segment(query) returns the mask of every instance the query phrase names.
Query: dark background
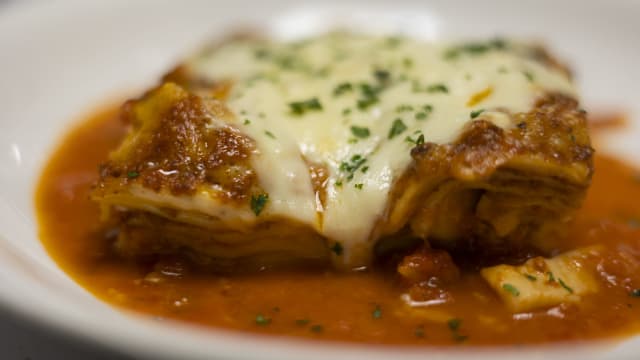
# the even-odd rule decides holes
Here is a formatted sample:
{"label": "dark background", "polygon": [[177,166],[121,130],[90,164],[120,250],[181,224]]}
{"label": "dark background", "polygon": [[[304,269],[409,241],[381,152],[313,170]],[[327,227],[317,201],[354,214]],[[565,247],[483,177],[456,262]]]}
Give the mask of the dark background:
{"label": "dark background", "polygon": [[[5,360],[77,360],[81,359],[102,360],[133,360],[133,358],[117,354],[100,346],[86,342],[41,326],[30,322],[4,309],[0,309],[0,359]],[[0,0],[0,5],[6,1]]]}

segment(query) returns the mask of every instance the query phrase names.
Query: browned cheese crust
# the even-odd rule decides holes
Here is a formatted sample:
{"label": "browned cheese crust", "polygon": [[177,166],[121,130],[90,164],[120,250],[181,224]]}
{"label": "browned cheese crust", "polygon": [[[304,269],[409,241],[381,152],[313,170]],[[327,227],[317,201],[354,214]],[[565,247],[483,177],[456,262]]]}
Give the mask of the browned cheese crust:
{"label": "browned cheese crust", "polygon": [[492,256],[520,251],[524,247],[533,247],[543,252],[562,239],[562,229],[585,197],[593,172],[593,153],[586,125],[586,114],[574,99],[558,94],[549,94],[538,101],[530,112],[513,114],[513,122],[517,125],[507,131],[480,117],[468,125],[456,141],[449,144],[424,143],[412,149],[413,164],[394,186],[385,218],[378,225],[378,233],[389,238],[381,241],[394,241],[394,235],[402,230],[420,238],[429,239],[432,244],[455,250],[474,251]]}
{"label": "browned cheese crust", "polygon": [[198,96],[184,92],[172,95],[160,93],[160,99],[147,99],[159,91],[169,92],[157,89],[137,100],[127,102],[122,108],[122,120],[130,124],[130,133],[137,134],[111,155],[110,160],[101,165],[98,189],[113,186],[125,187],[130,183],[136,183],[156,192],[164,190],[174,195],[193,195],[199,186],[208,185],[224,190],[216,193],[217,197],[230,201],[246,202],[253,192],[258,192],[255,171],[249,166],[249,158],[254,148],[253,141],[233,128],[225,127],[209,128],[212,117],[228,118],[232,116],[223,103],[214,99],[205,100]]}

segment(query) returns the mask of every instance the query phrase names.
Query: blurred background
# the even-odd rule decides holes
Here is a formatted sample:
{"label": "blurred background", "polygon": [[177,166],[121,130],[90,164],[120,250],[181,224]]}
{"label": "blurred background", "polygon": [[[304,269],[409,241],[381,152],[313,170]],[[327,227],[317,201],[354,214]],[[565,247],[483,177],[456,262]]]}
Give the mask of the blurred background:
{"label": "blurred background", "polygon": [[[68,337],[63,334],[57,334],[30,323],[12,313],[0,309],[0,358],[8,360],[74,360],[79,359],[112,360],[128,360],[132,358],[120,355],[94,345],[82,343]],[[34,0],[0,0],[0,12],[4,11],[10,2],[17,1],[36,1]]]}

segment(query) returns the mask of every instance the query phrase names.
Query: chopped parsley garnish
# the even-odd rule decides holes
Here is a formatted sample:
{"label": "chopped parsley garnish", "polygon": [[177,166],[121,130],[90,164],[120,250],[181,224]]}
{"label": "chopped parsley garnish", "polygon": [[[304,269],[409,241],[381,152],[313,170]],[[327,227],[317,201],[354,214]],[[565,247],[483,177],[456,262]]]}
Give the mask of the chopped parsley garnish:
{"label": "chopped parsley garnish", "polygon": [[302,67],[294,56],[284,54],[286,55],[281,55],[273,57],[273,59],[274,63],[282,68],[282,69],[289,70],[296,68],[300,69]]}
{"label": "chopped parsley garnish", "polygon": [[413,111],[414,110],[413,106],[406,104],[401,104],[396,107],[396,111],[400,113],[405,112]]}
{"label": "chopped parsley garnish", "polygon": [[370,166],[366,166],[362,167],[361,171],[362,173],[366,173],[368,171],[369,167]]}
{"label": "chopped parsley garnish", "polygon": [[421,111],[417,112],[415,115],[415,119],[418,120],[422,120],[426,119],[433,110],[433,106],[429,104],[423,106]]}
{"label": "chopped parsley garnish", "polygon": [[406,130],[407,130],[407,127],[402,120],[402,119],[398,118],[393,121],[393,122],[388,134],[388,139],[391,139],[402,133]]}
{"label": "chopped parsley garnish", "polygon": [[356,138],[350,138],[346,141],[350,144],[356,144],[358,141],[358,139]]}
{"label": "chopped parsley garnish", "polygon": [[403,59],[402,62],[403,65],[408,68],[412,67],[414,63],[413,60],[413,59],[407,57]]}
{"label": "chopped parsley garnish", "polygon": [[270,55],[268,50],[263,48],[259,48],[261,49],[256,49],[254,52],[254,56],[258,59],[266,59]]}
{"label": "chopped parsley garnish", "polygon": [[267,130],[263,133],[266,133],[264,134],[273,139],[275,139],[276,138],[274,134]]}
{"label": "chopped parsley garnish", "polygon": [[324,331],[324,327],[323,326],[319,324],[316,324],[311,326],[310,330],[315,333],[320,333]]}
{"label": "chopped parsley garnish", "polygon": [[385,70],[375,70],[374,72],[374,76],[377,80],[378,82],[382,84],[386,84],[390,81],[391,77],[391,75],[389,71]]}
{"label": "chopped parsley garnish", "polygon": [[368,98],[377,97],[378,93],[382,90],[378,87],[375,87],[367,83],[361,83],[359,86],[361,93],[363,97]]}
{"label": "chopped parsley garnish", "polygon": [[351,132],[355,137],[362,138],[367,138],[370,136],[370,132],[369,128],[365,127],[353,126],[351,126]]}
{"label": "chopped parsley garnish", "polygon": [[254,195],[251,198],[250,205],[252,210],[257,217],[263,210],[267,203],[269,198],[268,194],[264,194]]}
{"label": "chopped parsley garnish", "polygon": [[414,332],[414,336],[418,338],[423,338],[425,335],[424,326],[422,325],[418,325],[420,326],[417,326]]}
{"label": "chopped parsley garnish", "polygon": [[503,290],[504,290],[508,292],[515,297],[517,297],[520,295],[520,291],[514,286],[512,284],[506,283],[502,285]]}
{"label": "chopped parsley garnish", "polygon": [[335,182],[335,186],[340,187],[344,184],[341,182],[343,181],[339,180]]}
{"label": "chopped parsley garnish", "polygon": [[140,174],[139,172],[135,171],[129,171],[128,173],[127,171],[127,176],[129,179],[133,179],[138,177]]}
{"label": "chopped parsley garnish", "polygon": [[361,190],[363,187],[363,183],[358,183],[354,185],[355,188]]}
{"label": "chopped parsley garnish", "polygon": [[370,97],[372,98],[367,98],[359,99],[357,103],[357,105],[358,109],[362,110],[366,110],[368,108],[372,105],[376,104],[378,102],[378,98],[376,97]]}
{"label": "chopped parsley garnish", "polygon": [[344,250],[342,245],[340,242],[336,242],[331,248],[331,251],[335,253],[338,256],[342,255]]}
{"label": "chopped parsley garnish", "polygon": [[435,84],[431,85],[426,88],[426,91],[430,93],[448,93],[449,91],[446,85],[439,83],[441,84]]}
{"label": "chopped parsley garnish", "polygon": [[526,77],[529,82],[533,82],[534,78],[534,76],[531,72],[527,71],[524,71],[522,72],[525,77]]}
{"label": "chopped parsley garnish", "polygon": [[301,326],[305,326],[309,324],[310,322],[310,320],[308,319],[298,319],[296,320],[295,321],[296,325]]}
{"label": "chopped parsley garnish", "polygon": [[[352,156],[348,162],[342,161],[339,167],[339,170],[344,173],[347,180],[348,181],[352,180],[356,171],[366,162],[366,158],[361,155],[357,154]],[[337,181],[336,184],[337,186]]]}
{"label": "chopped parsley garnish", "polygon": [[309,111],[319,111],[323,109],[323,108],[318,98],[313,98],[302,101],[294,102],[290,103],[289,106],[292,113],[296,115],[302,115]]}
{"label": "chopped parsley garnish", "polygon": [[554,282],[556,281],[554,276],[552,272],[549,272],[547,273],[548,277],[548,282]]}
{"label": "chopped parsley garnish", "polygon": [[424,144],[425,141],[424,136],[425,135],[421,134],[415,139],[414,139],[409,136],[406,137],[405,140],[406,141],[415,145],[420,145]]}
{"label": "chopped parsley garnish", "polygon": [[382,316],[382,311],[380,306],[378,305],[376,305],[376,306],[372,313],[372,317],[375,319],[380,319]]}
{"label": "chopped parsley garnish", "polygon": [[335,87],[335,88],[333,92],[334,95],[337,96],[341,95],[347,92],[349,92],[353,90],[353,86],[351,83],[345,82],[346,83],[342,83]]}
{"label": "chopped parsley garnish", "polygon": [[352,111],[351,108],[345,108],[344,110],[343,108],[342,114],[346,116],[347,115],[351,114]]}
{"label": "chopped parsley garnish", "polygon": [[358,86],[361,92],[361,98],[358,100],[357,105],[360,110],[365,110],[372,105],[378,102],[378,93],[383,89],[380,87],[374,87],[367,83],[363,83]]}
{"label": "chopped parsley garnish", "polygon": [[357,102],[357,107],[361,110],[365,110],[371,106],[379,101],[378,97],[379,93],[385,89],[389,85],[390,79],[390,73],[385,70],[376,70],[373,74],[377,81],[377,85],[372,85],[367,83],[363,83],[359,84],[359,89],[361,93],[361,97]]}
{"label": "chopped parsley garnish", "polygon": [[460,49],[464,49],[466,52],[471,53],[483,53],[489,50],[490,48],[487,44],[475,43],[470,43],[465,45]]}
{"label": "chopped parsley garnish", "polygon": [[558,283],[568,292],[572,294],[574,293],[574,290],[565,283],[562,279],[558,278]]}
{"label": "chopped parsley garnish", "polygon": [[508,44],[507,43],[504,38],[501,38],[497,37],[489,41],[489,44],[495,48],[496,49],[506,49]]}
{"label": "chopped parsley garnish", "polygon": [[640,297],[640,289],[633,289],[629,294],[630,296],[635,297]]}
{"label": "chopped parsley garnish", "polygon": [[537,281],[537,277],[530,274],[523,274],[528,280],[533,281],[531,282]]}
{"label": "chopped parsley garnish", "polygon": [[245,119],[243,123],[244,125],[248,125],[252,122],[248,119]]}
{"label": "chopped parsley garnish", "polygon": [[485,111],[484,109],[481,109],[473,111],[470,114],[470,118],[473,119],[477,117]]}
{"label": "chopped parsley garnish", "polygon": [[255,319],[255,323],[260,326],[265,326],[270,324],[272,319],[261,314],[258,314]]}
{"label": "chopped parsley garnish", "polygon": [[454,319],[450,319],[447,323],[448,326],[451,331],[458,331],[459,328],[461,324],[461,320],[457,318],[452,318]]}
{"label": "chopped parsley garnish", "polygon": [[507,45],[505,41],[501,39],[495,39],[488,42],[472,42],[460,45],[452,48],[446,51],[444,55],[444,59],[450,60],[455,59],[464,54],[473,55],[480,55],[492,50],[498,50],[505,49]]}
{"label": "chopped parsley garnish", "polygon": [[398,36],[391,36],[387,38],[386,37],[385,43],[388,47],[393,48],[398,47],[396,46],[400,45],[403,40],[404,39]]}
{"label": "chopped parsley garnish", "polygon": [[462,322],[460,319],[454,318],[455,319],[450,319],[447,323],[448,326],[452,333],[453,340],[456,342],[461,342],[465,341],[468,337],[468,336],[459,334],[459,329]]}
{"label": "chopped parsley garnish", "polygon": [[482,54],[490,50],[490,47],[485,44],[477,43],[470,43],[448,50],[445,54],[445,59],[453,59],[458,57],[462,53],[474,54],[475,55]]}

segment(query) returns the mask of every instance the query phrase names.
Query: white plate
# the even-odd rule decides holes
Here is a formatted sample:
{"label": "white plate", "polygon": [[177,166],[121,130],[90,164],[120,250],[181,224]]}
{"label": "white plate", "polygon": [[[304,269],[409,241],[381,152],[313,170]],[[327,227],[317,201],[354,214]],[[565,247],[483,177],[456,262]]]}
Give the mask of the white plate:
{"label": "white plate", "polygon": [[617,135],[608,148],[632,159],[640,150],[640,93],[638,65],[640,61],[640,2],[620,0],[606,2],[545,0],[525,1],[496,0],[484,1],[425,1],[361,2],[341,1],[334,4],[279,0],[275,1],[159,1],[155,0],[131,1],[118,0],[105,2],[73,1],[12,4],[0,13],[0,185],[0,304],[52,327],[102,343],[128,353],[156,358],[207,359],[366,359],[399,358],[407,359],[508,358],[516,355],[522,359],[545,358],[635,358],[640,351],[640,337],[622,343],[593,345],[559,345],[529,348],[459,349],[410,349],[336,345],[260,337],[147,320],[135,315],[117,311],[98,301],[68,278],[49,258],[38,240],[33,205],[34,186],[44,162],[60,137],[80,115],[116,96],[131,94],[153,83],[179,59],[211,37],[222,36],[226,31],[249,25],[257,25],[278,36],[296,36],[324,29],[333,25],[347,25],[381,31],[401,31],[428,38],[505,35],[541,38],[562,57],[573,62],[588,110],[606,107],[626,110],[634,121],[632,127]]}

